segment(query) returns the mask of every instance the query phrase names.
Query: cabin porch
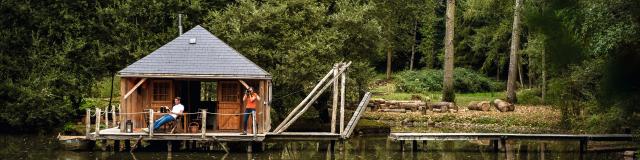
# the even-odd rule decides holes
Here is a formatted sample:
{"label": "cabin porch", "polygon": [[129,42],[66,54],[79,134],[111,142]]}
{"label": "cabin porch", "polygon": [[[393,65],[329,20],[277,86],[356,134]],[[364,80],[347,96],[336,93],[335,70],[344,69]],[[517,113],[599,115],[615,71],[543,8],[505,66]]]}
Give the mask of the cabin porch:
{"label": "cabin porch", "polygon": [[92,140],[130,140],[137,139],[141,137],[147,140],[193,140],[216,141],[264,141],[266,134],[251,134],[241,135],[240,133],[224,132],[215,132],[212,130],[208,130],[203,133],[173,133],[161,132],[152,134],[144,132],[141,130],[137,130],[131,133],[122,132],[117,128],[109,128],[107,129],[103,129],[98,132],[98,136],[95,132],[90,133],[88,137]]}

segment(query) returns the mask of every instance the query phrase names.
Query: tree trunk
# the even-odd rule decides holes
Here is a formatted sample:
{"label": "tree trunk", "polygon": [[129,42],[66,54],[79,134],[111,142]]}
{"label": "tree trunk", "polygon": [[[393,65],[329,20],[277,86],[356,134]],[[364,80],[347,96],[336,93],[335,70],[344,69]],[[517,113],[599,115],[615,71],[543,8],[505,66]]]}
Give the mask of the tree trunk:
{"label": "tree trunk", "polygon": [[446,17],[446,31],[444,43],[445,43],[445,56],[444,69],[443,92],[443,101],[450,102],[455,102],[455,95],[453,85],[454,56],[454,46],[453,41],[454,37],[455,15],[455,0],[447,0]]}
{"label": "tree trunk", "polygon": [[519,55],[518,53],[517,57],[518,57],[517,61],[518,60],[517,66],[518,68],[517,72],[519,76],[520,88],[524,88],[523,74],[522,71],[522,59]]}
{"label": "tree trunk", "polygon": [[512,36],[510,51],[509,70],[507,84],[507,101],[511,103],[516,103],[517,101],[515,90],[516,90],[515,85],[517,73],[517,55],[519,51],[520,37],[521,28],[520,27],[520,13],[522,0],[516,0],[516,5],[514,9],[514,16]]}
{"label": "tree trunk", "polygon": [[414,24],[413,36],[413,40],[411,53],[410,62],[409,70],[412,70],[413,69],[414,61],[415,51],[416,43],[417,39],[416,41],[417,27],[417,20]]}
{"label": "tree trunk", "polygon": [[542,80],[541,95],[541,99],[543,104],[545,104],[546,86],[546,55],[545,48],[543,48],[542,53]]}
{"label": "tree trunk", "polygon": [[392,62],[391,64],[392,56],[391,48],[390,46],[387,50],[387,64],[386,75],[386,79],[389,80],[391,79],[391,66]]}

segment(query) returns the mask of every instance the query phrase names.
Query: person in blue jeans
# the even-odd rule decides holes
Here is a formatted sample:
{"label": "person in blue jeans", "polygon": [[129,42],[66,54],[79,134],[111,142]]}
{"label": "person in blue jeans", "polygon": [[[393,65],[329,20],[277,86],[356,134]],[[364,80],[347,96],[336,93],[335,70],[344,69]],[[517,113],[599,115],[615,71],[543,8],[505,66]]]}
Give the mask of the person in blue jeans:
{"label": "person in blue jeans", "polygon": [[243,102],[244,100],[246,102],[246,106],[243,119],[243,130],[242,135],[246,135],[247,133],[247,125],[249,116],[251,116],[251,113],[255,112],[256,108],[256,103],[260,101],[260,98],[258,94],[254,92],[253,88],[251,87],[249,87],[246,93],[243,98]]}
{"label": "person in blue jeans", "polygon": [[[174,100],[175,105],[172,108],[171,112],[168,114],[163,115],[161,118],[157,119],[154,123],[153,129],[154,131],[161,127],[163,125],[176,119],[179,113],[180,115],[184,111],[184,107],[180,102],[181,98],[180,97],[176,97]],[[146,131],[144,132],[148,132],[150,131],[146,128],[142,130]]]}

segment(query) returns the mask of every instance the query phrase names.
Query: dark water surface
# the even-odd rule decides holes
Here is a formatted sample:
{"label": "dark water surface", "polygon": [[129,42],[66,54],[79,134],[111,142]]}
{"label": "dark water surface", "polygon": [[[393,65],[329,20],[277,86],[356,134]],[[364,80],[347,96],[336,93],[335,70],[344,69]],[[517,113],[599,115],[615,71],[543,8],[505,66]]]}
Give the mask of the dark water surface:
{"label": "dark water surface", "polygon": [[[301,159],[305,160],[326,159],[364,159],[368,160],[381,159],[434,159],[457,160],[461,159],[478,160],[490,160],[511,158],[520,160],[559,159],[580,159],[577,142],[544,142],[522,141],[512,143],[513,149],[506,153],[504,151],[495,153],[491,151],[487,142],[475,141],[464,141],[428,142],[426,149],[423,143],[419,143],[420,152],[411,152],[411,143],[405,143],[406,151],[402,152],[398,143],[387,140],[385,136],[356,137],[336,146],[334,153],[328,152],[328,142],[270,142],[265,144],[265,151],[254,153],[226,153],[222,151],[195,151],[175,150],[171,153],[158,149],[142,148],[138,151],[133,153],[125,152],[101,151],[66,151],[54,136],[30,135],[0,135],[0,159],[63,159],[67,160],[122,159]],[[583,159],[623,159],[622,152],[591,152],[584,155]],[[166,150],[166,146],[157,147]]]}

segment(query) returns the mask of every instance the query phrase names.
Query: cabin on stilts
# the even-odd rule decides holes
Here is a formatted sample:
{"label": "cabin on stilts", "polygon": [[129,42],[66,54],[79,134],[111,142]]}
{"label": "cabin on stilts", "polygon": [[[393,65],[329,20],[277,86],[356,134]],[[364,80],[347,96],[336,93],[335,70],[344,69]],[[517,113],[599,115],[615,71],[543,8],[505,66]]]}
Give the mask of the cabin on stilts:
{"label": "cabin on stilts", "polygon": [[[334,64],[333,68],[324,76],[309,94],[277,127],[272,130],[270,114],[272,95],[272,76],[201,26],[197,26],[118,72],[120,79],[120,106],[118,110],[112,108],[103,111],[99,108],[86,110],[86,140],[130,140],[134,139],[157,140],[245,141],[262,141],[266,139],[281,140],[335,140],[349,138],[362,114],[371,94],[367,92],[348,122],[346,122],[345,107],[346,71],[351,62]],[[293,124],[329,86],[331,86],[332,98],[331,132],[286,132],[289,126]],[[148,133],[142,130],[153,126],[155,121],[172,108],[174,97],[181,97],[181,102],[184,106],[184,112],[174,121],[162,127],[156,132],[150,129]],[[244,113],[245,105],[242,99],[245,92],[250,86],[261,97],[256,104],[256,112]],[[243,119],[244,115],[249,115],[247,126],[247,134],[241,134],[243,130]],[[91,117],[95,113],[95,128],[91,126]]]}
{"label": "cabin on stilts", "polygon": [[[243,113],[245,105],[242,99],[247,87],[252,87],[261,98],[256,105],[256,113],[247,121],[249,136],[253,136],[254,126],[257,136],[264,135],[271,127],[269,116],[271,95],[271,75],[201,26],[197,26],[118,72],[120,79],[120,127],[108,131],[120,133],[128,133],[126,123],[131,122],[132,130],[130,134],[140,133],[145,134],[142,129],[147,128],[168,109],[172,109],[174,97],[181,97],[181,103],[185,106],[184,113],[177,119],[175,132],[180,134],[197,133],[228,135],[238,135],[242,130]],[[108,135],[108,133],[103,131],[102,135]]]}

